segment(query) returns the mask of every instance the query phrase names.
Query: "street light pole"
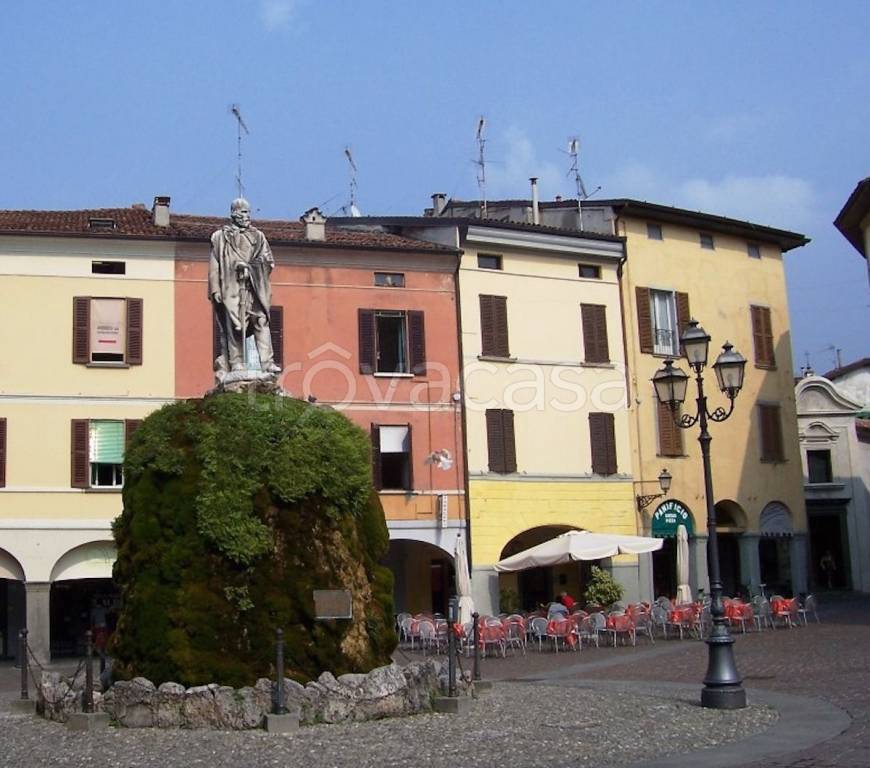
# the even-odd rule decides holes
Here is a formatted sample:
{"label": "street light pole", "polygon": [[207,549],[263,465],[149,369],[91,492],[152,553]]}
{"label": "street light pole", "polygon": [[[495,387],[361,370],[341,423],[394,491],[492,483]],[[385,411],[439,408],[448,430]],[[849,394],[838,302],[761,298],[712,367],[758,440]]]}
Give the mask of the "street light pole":
{"label": "street light pole", "polygon": [[712,438],[708,429],[708,421],[723,422],[733,413],[735,400],[743,384],[745,359],[726,342],[713,367],[721,390],[730,400],[729,410],[718,407],[711,413],[708,409],[702,373],[707,363],[707,354],[710,337],[693,319],[679,339],[690,367],[695,374],[697,388],[696,413],[677,416],[677,410],[685,399],[689,377],[668,359],[652,379],[657,398],[670,409],[678,426],[687,430],[698,424],[700,428],[699,441],[702,453],[708,536],[708,573],[710,581],[712,630],[706,641],[708,646],[708,665],[700,701],[704,707],[722,709],[738,709],[746,706],[746,696],[733,654],[733,639],[730,634],[722,597],[722,586],[717,538],[717,524],[713,490],[710,445]]}

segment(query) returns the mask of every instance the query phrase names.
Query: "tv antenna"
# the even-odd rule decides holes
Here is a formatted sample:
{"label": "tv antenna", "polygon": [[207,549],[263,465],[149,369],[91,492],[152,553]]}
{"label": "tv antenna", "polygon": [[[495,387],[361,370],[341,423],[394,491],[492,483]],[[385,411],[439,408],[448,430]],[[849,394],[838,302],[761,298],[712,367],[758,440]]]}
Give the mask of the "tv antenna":
{"label": "tv antenna", "polygon": [[249,130],[241,114],[239,104],[231,104],[230,111],[236,120],[237,124],[237,170],[236,181],[239,199],[244,196],[244,189],[242,181],[242,131],[249,136]]}
{"label": "tv antenna", "polygon": [[477,179],[480,194],[481,206],[481,214],[485,219],[487,215],[486,184],[485,161],[485,148],[486,140],[484,135],[486,124],[485,117],[481,116],[479,119],[476,132],[476,139],[478,147],[478,159],[474,162],[478,166]]}
{"label": "tv antenna", "polygon": [[345,146],[344,153],[349,165],[350,174],[349,189],[349,204],[341,209],[352,217],[359,217],[361,214],[357,206],[357,192],[358,188],[357,179],[357,167],[353,158],[350,146]]}
{"label": "tv antenna", "polygon": [[579,156],[580,142],[578,137],[569,137],[568,142],[568,154],[571,159],[571,164],[567,175],[573,177],[575,184],[578,212],[578,219],[579,229],[583,230],[582,206],[582,202],[588,199],[594,193],[601,189],[599,185],[590,195],[587,191],[579,170]]}

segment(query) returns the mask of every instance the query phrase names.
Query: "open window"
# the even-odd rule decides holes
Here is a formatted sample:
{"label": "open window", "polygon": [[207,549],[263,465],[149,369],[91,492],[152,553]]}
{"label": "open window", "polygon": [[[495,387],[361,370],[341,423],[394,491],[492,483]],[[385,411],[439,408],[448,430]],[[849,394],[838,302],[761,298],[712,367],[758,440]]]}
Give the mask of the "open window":
{"label": "open window", "polygon": [[74,297],[73,302],[73,363],[88,365],[141,365],[143,354],[143,300],[138,298]]}
{"label": "open window", "polygon": [[359,309],[359,334],[360,372],[365,374],[404,375],[424,375],[426,370],[425,334],[424,317],[423,311],[399,310]]}
{"label": "open window", "polygon": [[372,437],[373,476],[376,488],[380,490],[412,490],[412,473],[411,430],[410,425],[372,425],[371,431]]}
{"label": "open window", "polygon": [[71,486],[79,488],[106,489],[120,489],[123,485],[123,463],[125,447],[141,420],[114,420],[102,419],[96,420],[76,419],[71,421]]}

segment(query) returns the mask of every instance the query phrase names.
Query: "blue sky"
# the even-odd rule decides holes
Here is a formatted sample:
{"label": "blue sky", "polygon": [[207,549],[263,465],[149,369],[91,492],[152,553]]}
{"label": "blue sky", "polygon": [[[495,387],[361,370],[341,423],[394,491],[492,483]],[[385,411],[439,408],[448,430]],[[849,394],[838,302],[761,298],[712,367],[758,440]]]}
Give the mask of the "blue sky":
{"label": "blue sky", "polygon": [[786,257],[796,367],[808,352],[817,372],[833,367],[835,345],[845,361],[869,355],[870,299],[865,262],[830,224],[858,181],[870,173],[870,55],[867,44],[870,3],[549,2],[314,2],[310,0],[220,0],[162,3],[32,1],[7,12],[0,22],[5,97],[0,119],[5,183],[0,191],[0,208],[70,208],[124,206],[169,193],[175,212],[223,214],[235,192],[236,136],[228,105],[238,102],[250,131],[243,148],[245,189],[259,216],[296,217],[314,204],[333,214],[348,200],[348,171],[342,149],[350,144],[359,170],[359,207],[368,214],[419,213],[435,191],[466,198],[476,197],[474,132],[479,115],[487,116],[489,197],[526,196],[528,175],[539,176],[543,198],[573,193],[564,149],[569,135],[581,137],[581,170],[588,189],[602,186],[599,196],[632,197],[743,218],[806,233],[814,243]]}

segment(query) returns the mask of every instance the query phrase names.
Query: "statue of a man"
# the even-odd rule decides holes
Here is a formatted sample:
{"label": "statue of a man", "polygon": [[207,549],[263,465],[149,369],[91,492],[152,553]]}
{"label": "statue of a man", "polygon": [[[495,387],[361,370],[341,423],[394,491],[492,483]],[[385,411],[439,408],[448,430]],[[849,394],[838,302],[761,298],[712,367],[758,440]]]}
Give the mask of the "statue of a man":
{"label": "statue of a man", "polygon": [[251,225],[250,206],[246,200],[239,198],[232,202],[230,210],[231,222],[212,234],[208,286],[209,295],[221,333],[221,352],[214,365],[219,379],[228,371],[244,371],[250,362],[245,359],[245,336],[254,335],[262,372],[277,373],[281,369],[275,364],[269,324],[269,313],[271,302],[270,274],[274,266],[274,261],[268,241],[263,233]]}

